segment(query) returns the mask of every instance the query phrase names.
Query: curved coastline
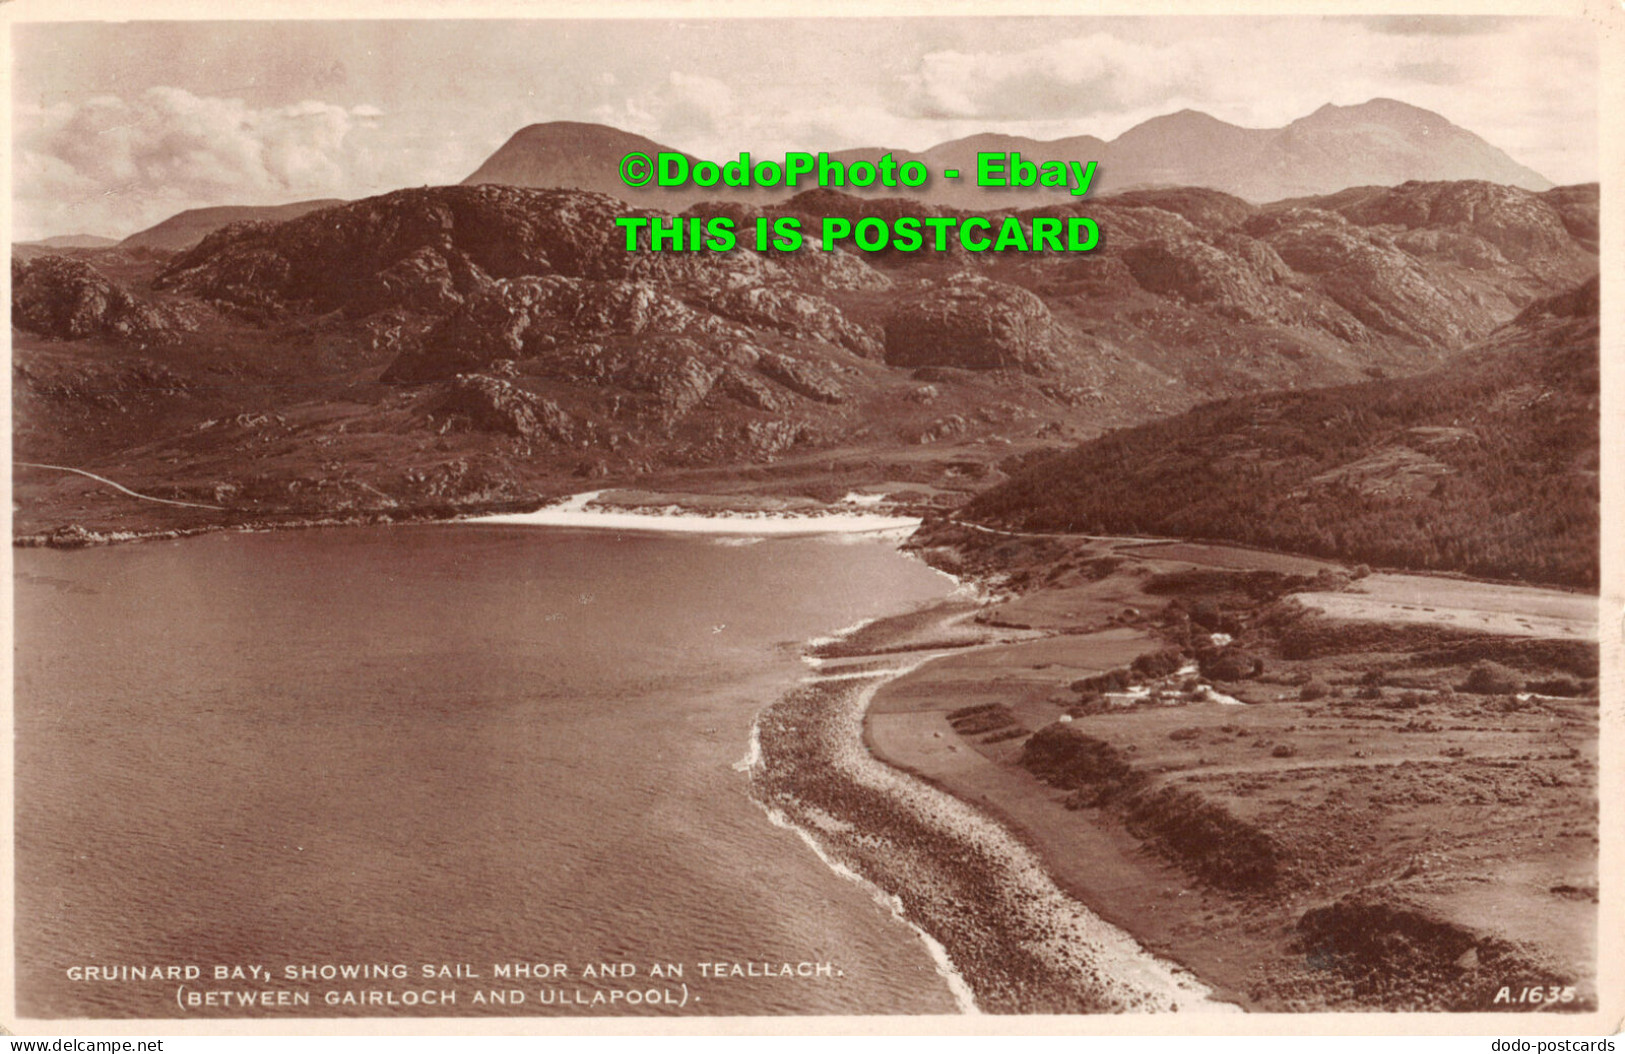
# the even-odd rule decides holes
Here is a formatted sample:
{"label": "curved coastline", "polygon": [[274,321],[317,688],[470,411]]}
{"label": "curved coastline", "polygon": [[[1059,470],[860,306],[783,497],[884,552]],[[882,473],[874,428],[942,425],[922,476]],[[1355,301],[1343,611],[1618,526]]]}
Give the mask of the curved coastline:
{"label": "curved coastline", "polygon": [[[933,784],[874,756],[865,739],[865,714],[881,686],[974,642],[951,630],[957,618],[932,617],[934,610],[957,603],[951,598],[907,612],[863,621],[803,642],[802,656],[812,668],[792,690],[762,708],[753,722],[747,754],[733,767],[746,776],[770,823],[795,831],[834,872],[858,883],[923,942],[962,1013],[1058,1013],[1235,1011],[1188,971],[1147,953],[1128,933],[1100,917],[1063,888],[1017,829]],[[472,517],[466,523],[656,531],[738,538],[742,536],[833,535],[906,538],[920,521],[856,510],[813,515],[700,513],[676,507],[652,513],[594,504],[602,492],[585,492],[533,513]],[[873,654],[861,642],[878,625],[900,620],[911,622],[914,641]],[[938,570],[959,585],[959,607],[970,587]]]}
{"label": "curved coastline", "polygon": [[[750,753],[740,766],[773,822],[791,824],[837,872],[864,880],[942,957],[944,977],[964,984],[970,1007],[993,1013],[1074,1013],[1236,1010],[1181,967],[1154,958],[1123,930],[1107,922],[1064,891],[1021,835],[969,803],[872,755],[864,739],[864,714],[878,689],[950,651],[928,648],[888,654],[878,669],[865,653],[855,670],[817,666],[796,689],[764,709],[757,719]],[[826,645],[850,638],[859,626]]]}

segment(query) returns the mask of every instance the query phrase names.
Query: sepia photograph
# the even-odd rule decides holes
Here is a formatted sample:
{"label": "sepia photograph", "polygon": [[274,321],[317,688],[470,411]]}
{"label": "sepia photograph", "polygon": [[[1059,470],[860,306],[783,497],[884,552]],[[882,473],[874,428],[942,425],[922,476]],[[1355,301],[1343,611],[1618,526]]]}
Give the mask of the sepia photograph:
{"label": "sepia photograph", "polygon": [[1619,261],[1599,225],[1622,8],[1612,2],[1372,15],[1196,5],[1139,15],[1051,3],[1022,10],[656,5],[281,9],[8,3],[11,612],[4,1029],[21,1034],[419,1024],[457,1032],[751,1018],[785,1030],[860,1020],[957,1032],[973,1014],[1067,1030],[1236,1030],[1278,1014],[1289,1031],[1612,1032],[1622,1005],[1609,851],[1618,832],[1620,566],[1603,552],[1617,448],[1606,419],[1602,271]]}

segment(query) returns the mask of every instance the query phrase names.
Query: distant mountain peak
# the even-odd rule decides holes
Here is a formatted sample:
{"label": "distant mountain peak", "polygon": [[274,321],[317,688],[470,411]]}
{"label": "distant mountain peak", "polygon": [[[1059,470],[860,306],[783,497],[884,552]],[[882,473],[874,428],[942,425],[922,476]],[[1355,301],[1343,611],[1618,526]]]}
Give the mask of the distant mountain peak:
{"label": "distant mountain peak", "polygon": [[[1396,186],[1409,181],[1482,180],[1542,192],[1553,184],[1470,131],[1429,110],[1396,99],[1379,97],[1347,106],[1329,103],[1281,128],[1248,128],[1189,107],[1143,121],[1109,142],[1081,134],[1044,142],[989,129],[917,152],[889,149],[896,157],[923,157],[935,166],[962,167],[964,156],[978,151],[1018,149],[1032,159],[1099,161],[1096,194],[1150,186],[1207,187],[1260,203],[1295,197],[1329,194],[1355,186]],[[734,197],[761,200],[783,195],[757,192],[741,195],[724,187],[629,191],[618,178],[616,163],[630,149],[654,153],[672,148],[607,125],[554,120],[523,127],[466,179],[464,184],[495,183],[529,187],[576,187],[678,209],[699,200]],[[1041,190],[992,193],[967,183],[937,179],[913,194],[935,203],[978,209],[1055,204],[1055,194]],[[889,152],[878,147],[837,153],[850,160]],[[904,189],[876,187],[870,194],[909,195]]]}
{"label": "distant mountain peak", "polygon": [[1364,102],[1345,106],[1327,103],[1305,117],[1292,122],[1293,125],[1331,121],[1367,121],[1387,123],[1399,122],[1449,128],[1469,134],[1436,112],[1394,99],[1379,97]]}

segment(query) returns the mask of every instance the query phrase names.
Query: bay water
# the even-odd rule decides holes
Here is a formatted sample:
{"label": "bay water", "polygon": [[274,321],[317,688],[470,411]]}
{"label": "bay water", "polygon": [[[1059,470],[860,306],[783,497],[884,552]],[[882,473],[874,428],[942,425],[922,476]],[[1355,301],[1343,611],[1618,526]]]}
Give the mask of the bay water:
{"label": "bay water", "polygon": [[[956,1004],[926,947],[867,887],[837,875],[791,830],[770,823],[740,770],[756,715],[805,673],[799,655],[806,639],[943,596],[953,583],[883,541],[857,537],[715,538],[465,524],[233,534],[78,551],[15,552],[17,999],[24,1017],[946,1013]],[[455,1004],[420,995],[455,990]]]}

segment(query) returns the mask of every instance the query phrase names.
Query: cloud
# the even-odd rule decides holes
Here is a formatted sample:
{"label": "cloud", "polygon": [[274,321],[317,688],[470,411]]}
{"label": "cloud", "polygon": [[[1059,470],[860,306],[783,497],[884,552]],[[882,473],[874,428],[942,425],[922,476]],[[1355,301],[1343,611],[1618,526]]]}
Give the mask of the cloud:
{"label": "cloud", "polygon": [[1509,19],[1485,16],[1406,15],[1359,18],[1359,22],[1375,33],[1398,36],[1437,36],[1444,37],[1477,36],[1498,32],[1508,24]]}
{"label": "cloud", "polygon": [[1136,43],[1102,33],[1066,38],[1025,50],[997,52],[933,51],[921,56],[914,70],[902,77],[907,89],[904,106],[909,115],[926,119],[1042,120],[1066,117],[1087,117],[1143,108],[1192,94],[1201,87],[1208,62],[1199,41],[1178,41],[1164,44]]}
{"label": "cloud", "polygon": [[1443,61],[1419,61],[1415,62],[1395,62],[1390,69],[1400,83],[1416,82],[1433,85],[1454,85],[1462,83],[1466,78],[1464,71],[1454,63]]}
{"label": "cloud", "polygon": [[17,163],[15,193],[19,224],[53,230],[126,229],[196,204],[269,203],[329,195],[365,176],[372,156],[355,134],[376,124],[383,111],[366,105],[349,108],[311,99],[287,106],[253,109],[239,99],[199,96],[179,88],[155,86],[130,99],[106,95],[47,107],[19,107],[14,124]]}
{"label": "cloud", "polygon": [[638,92],[617,103],[601,105],[593,109],[593,117],[601,122],[688,149],[691,144],[713,143],[720,138],[735,139],[742,123],[749,123],[749,116],[740,114],[732,89],[722,81],[712,77],[674,70],[655,85]]}

